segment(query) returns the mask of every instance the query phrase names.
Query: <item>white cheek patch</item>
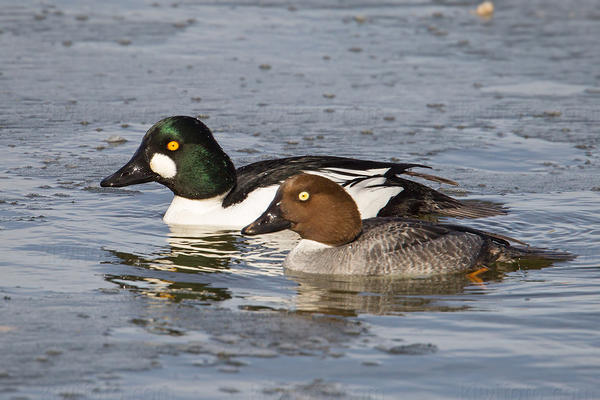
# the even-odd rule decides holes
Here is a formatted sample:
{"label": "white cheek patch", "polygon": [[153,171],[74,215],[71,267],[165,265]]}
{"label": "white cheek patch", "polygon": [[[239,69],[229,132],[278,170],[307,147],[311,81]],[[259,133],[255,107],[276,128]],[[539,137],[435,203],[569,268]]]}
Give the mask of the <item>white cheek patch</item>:
{"label": "white cheek patch", "polygon": [[177,171],[176,164],[171,158],[166,155],[159,153],[157,153],[152,156],[150,163],[150,167],[152,171],[158,174],[162,177],[166,179],[172,178],[176,175]]}

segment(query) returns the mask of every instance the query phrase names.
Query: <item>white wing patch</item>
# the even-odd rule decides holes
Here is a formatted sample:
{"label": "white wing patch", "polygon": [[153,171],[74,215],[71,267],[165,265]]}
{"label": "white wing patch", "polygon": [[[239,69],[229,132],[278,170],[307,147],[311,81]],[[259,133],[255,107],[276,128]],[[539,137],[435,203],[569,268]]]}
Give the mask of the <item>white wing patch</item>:
{"label": "white wing patch", "polygon": [[176,175],[177,171],[176,164],[171,158],[166,155],[159,153],[155,153],[152,157],[150,163],[150,167],[152,171],[158,174],[162,177],[166,179],[172,178]]}
{"label": "white wing patch", "polygon": [[301,172],[309,174],[317,175],[325,177],[339,184],[343,184],[353,179],[358,178],[372,176],[380,176],[385,174],[390,168],[382,168],[366,170],[358,170],[338,168],[324,168],[319,170],[306,170]]}
{"label": "white wing patch", "polygon": [[385,182],[386,178],[382,177],[366,179],[355,185],[343,187],[351,196],[355,201],[358,207],[362,219],[376,217],[378,212],[387,204],[392,197],[394,197],[403,191],[402,186],[382,186],[370,187],[373,185],[381,185]]}
{"label": "white wing patch", "polygon": [[[403,187],[399,186],[384,186],[386,179],[383,175],[388,172],[389,168],[382,168],[366,170],[357,170],[338,168],[325,168],[320,170],[302,171],[308,174],[318,175],[330,179],[344,187],[357,204],[362,219],[375,217],[380,210],[394,197],[403,191]],[[358,178],[357,182],[343,186],[347,183]]]}

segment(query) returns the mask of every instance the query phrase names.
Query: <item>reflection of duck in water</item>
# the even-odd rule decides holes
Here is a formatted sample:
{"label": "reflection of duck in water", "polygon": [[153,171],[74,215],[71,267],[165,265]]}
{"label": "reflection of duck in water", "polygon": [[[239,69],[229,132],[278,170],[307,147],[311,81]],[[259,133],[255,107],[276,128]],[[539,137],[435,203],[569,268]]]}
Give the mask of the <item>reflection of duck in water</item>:
{"label": "reflection of duck in water", "polygon": [[210,130],[200,121],[192,117],[176,116],[161,120],[148,130],[137,151],[126,165],[100,183],[104,187],[119,187],[154,181],[161,183],[173,191],[175,196],[164,217],[165,222],[171,225],[203,225],[224,226],[239,229],[253,221],[266,209],[281,182],[288,177],[304,172],[325,176],[343,186],[357,204],[364,218],[379,216],[402,216],[419,217],[437,215],[456,217],[474,218],[506,213],[500,206],[479,202],[459,201],[423,185],[399,176],[414,176],[438,182],[456,184],[450,180],[412,171],[413,168],[429,168],[423,165],[373,161],[329,156],[304,156],[261,161],[235,169],[230,159],[215,140]]}
{"label": "reflection of duck in water", "polygon": [[213,276],[229,270],[232,255],[237,253],[236,245],[238,236],[225,232],[215,232],[210,233],[206,232],[201,236],[193,238],[180,235],[168,237],[169,244],[168,248],[162,248],[153,254],[140,255],[119,251],[109,251],[115,256],[119,258],[119,263],[136,267],[121,275],[109,274],[105,275],[107,280],[129,290],[155,297],[159,297],[179,301],[186,299],[193,299],[203,301],[220,301],[230,299],[232,295],[226,285],[222,285]]}
{"label": "reflection of duck in water", "polygon": [[[282,254],[292,248],[298,242],[298,236],[291,231],[281,235],[274,235],[252,238],[239,236],[239,231],[216,231],[208,227],[195,226],[169,225],[171,232],[168,241],[171,247],[171,254],[181,257],[190,257],[191,262],[198,266],[195,270],[211,272],[211,264],[204,264],[199,258],[209,258],[221,263],[218,268],[229,268],[233,265],[241,263],[247,264],[267,270],[272,270],[275,264],[280,263],[283,258]],[[280,274],[279,267],[276,274]]]}
{"label": "reflection of duck in water", "polygon": [[208,272],[220,272],[228,269],[231,261],[231,257],[236,255],[239,251],[238,244],[239,238],[230,231],[204,230],[196,230],[193,234],[189,232],[180,230],[173,231],[167,238],[168,247],[159,249],[155,252],[147,255],[146,258],[125,253],[112,252],[125,260],[125,264],[134,265],[141,265],[156,270],[185,273]]}
{"label": "reflection of duck in water", "polygon": [[563,260],[573,258],[569,254],[537,249],[515,247],[509,244],[509,238],[458,225],[438,224],[399,218],[373,218],[362,221],[359,211],[353,200],[341,187],[330,180],[316,175],[303,174],[288,179],[282,184],[268,209],[254,222],[243,229],[243,233],[251,235],[278,231],[288,228],[300,234],[303,240],[289,253],[283,267],[300,272],[341,275],[373,275],[430,276],[435,274],[474,271],[483,266],[492,266],[499,263],[513,263],[522,258],[553,260]]}
{"label": "reflection of duck in water", "polygon": [[209,302],[229,300],[232,296],[230,290],[227,288],[214,287],[207,283],[163,279],[140,275],[123,275],[105,274],[105,279],[110,282],[117,285],[122,288],[151,297],[156,297],[171,300],[178,302],[184,300],[199,300],[203,302]]}
{"label": "reflection of duck in water", "polygon": [[362,313],[379,314],[389,314],[409,312],[448,312],[468,310],[475,305],[479,296],[488,294],[487,288],[484,284],[488,282],[501,282],[510,273],[522,268],[527,270],[540,269],[549,265],[548,259],[515,265],[499,265],[494,269],[481,274],[476,279],[464,274],[440,274],[417,278],[409,278],[391,275],[369,276],[337,275],[323,275],[286,270],[285,275],[298,284],[294,301],[295,307],[298,311],[340,315],[357,315]]}
{"label": "reflection of duck in water", "polygon": [[462,294],[471,283],[467,276],[455,274],[443,274],[424,278],[414,279],[390,276],[329,276],[324,280],[322,275],[300,273],[288,270],[285,275],[298,283],[297,294],[294,300],[296,309],[300,311],[342,315],[357,315],[361,313],[380,314],[426,311],[461,311],[469,308],[471,303],[457,298],[454,303],[449,302],[447,296]]}
{"label": "reflection of duck in water", "polygon": [[109,250],[118,260],[118,264],[133,266],[138,268],[128,270],[123,274],[105,274],[107,280],[129,290],[155,297],[167,298],[178,301],[184,299],[194,299],[204,301],[220,301],[230,299],[232,288],[238,286],[258,287],[267,276],[281,276],[281,263],[285,254],[297,241],[297,235],[290,231],[289,234],[251,238],[239,236],[238,231],[216,231],[212,229],[200,227],[171,227],[171,233],[167,239],[169,245],[149,254],[141,255],[121,251]]}

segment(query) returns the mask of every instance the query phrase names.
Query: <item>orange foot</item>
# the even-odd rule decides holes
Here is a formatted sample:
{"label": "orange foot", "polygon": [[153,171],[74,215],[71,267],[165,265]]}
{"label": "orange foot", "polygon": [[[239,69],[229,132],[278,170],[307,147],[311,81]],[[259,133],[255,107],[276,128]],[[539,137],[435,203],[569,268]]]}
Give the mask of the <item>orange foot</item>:
{"label": "orange foot", "polygon": [[467,278],[472,282],[476,284],[482,284],[483,280],[477,275],[479,275],[489,270],[489,268],[488,268],[484,266],[481,267],[475,271],[468,274],[467,273]]}

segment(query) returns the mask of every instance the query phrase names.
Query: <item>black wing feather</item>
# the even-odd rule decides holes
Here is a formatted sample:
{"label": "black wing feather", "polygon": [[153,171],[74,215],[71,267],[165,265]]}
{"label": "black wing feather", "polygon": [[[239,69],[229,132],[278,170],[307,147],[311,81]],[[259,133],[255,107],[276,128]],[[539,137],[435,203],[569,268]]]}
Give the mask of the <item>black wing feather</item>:
{"label": "black wing feather", "polygon": [[390,168],[390,172],[394,174],[402,174],[411,168],[431,168],[422,164],[382,162],[331,156],[298,156],[293,157],[260,161],[241,167],[237,169],[237,181],[236,185],[224,200],[223,205],[225,207],[242,202],[252,191],[262,187],[266,187],[279,184],[288,177],[298,174],[306,170],[317,170],[325,168],[335,168],[365,170],[377,168]]}
{"label": "black wing feather", "polygon": [[421,218],[425,216],[436,215],[457,218],[478,218],[506,214],[507,210],[501,205],[493,203],[480,201],[460,201],[428,187],[413,181],[401,178],[392,174],[386,174],[386,181],[383,185],[390,186],[401,186],[404,190],[391,199],[379,212],[377,216],[381,217],[404,216]]}

